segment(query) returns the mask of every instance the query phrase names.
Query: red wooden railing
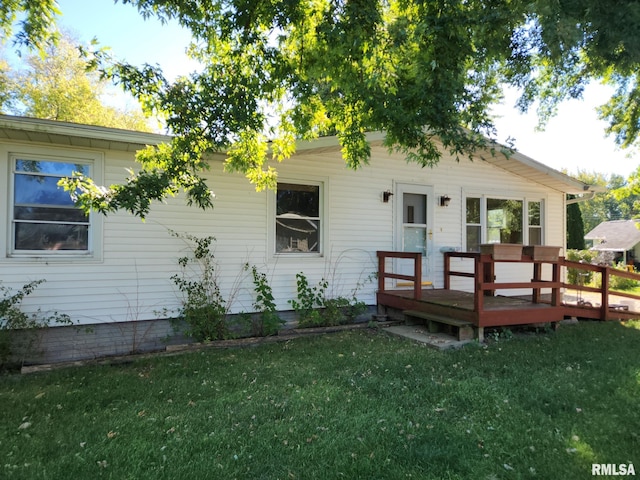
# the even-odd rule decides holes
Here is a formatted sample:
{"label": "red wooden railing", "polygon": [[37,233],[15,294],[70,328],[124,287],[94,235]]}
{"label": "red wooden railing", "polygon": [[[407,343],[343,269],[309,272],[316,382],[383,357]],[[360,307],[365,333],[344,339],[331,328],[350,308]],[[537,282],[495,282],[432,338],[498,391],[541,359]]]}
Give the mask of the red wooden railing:
{"label": "red wooden railing", "polygon": [[[378,263],[378,292],[385,292],[385,278],[398,279],[413,282],[414,299],[418,301],[421,297],[422,279],[422,253],[385,251],[377,251]],[[386,269],[386,258],[397,258],[412,259],[414,263],[413,275],[406,275],[389,272]]]}
{"label": "red wooden railing", "polygon": [[[474,279],[474,311],[482,313],[484,306],[484,296],[493,296],[496,290],[530,289],[532,293],[532,303],[541,303],[541,289],[551,289],[551,304],[556,307],[560,306],[560,288],[562,284],[560,280],[560,266],[558,261],[534,261],[528,256],[522,256],[520,260],[495,260],[489,255],[472,252],[444,252],[444,289],[450,289],[452,276],[471,278]],[[533,267],[533,275],[530,281],[522,282],[496,282],[495,267],[496,262],[519,263],[531,263]],[[456,271],[451,269],[451,258],[463,258],[473,260],[473,272],[463,271]],[[542,275],[542,266],[546,263],[552,266],[552,280],[543,280]]]}
{"label": "red wooden railing", "polygon": [[[600,288],[586,286],[581,284],[563,283],[563,287],[581,292],[591,292],[598,293],[600,298],[600,304],[598,318],[605,320],[609,318],[621,318],[620,312],[612,313],[612,306],[616,310],[617,305],[612,304],[609,298],[613,295],[620,297],[627,298],[640,302],[640,295],[633,294],[617,290],[611,290],[611,278],[614,276],[625,278],[640,282],[640,274],[618,269],[605,265],[595,265],[579,262],[571,261],[561,258],[561,263],[564,267],[578,270],[584,272],[592,272],[601,274],[601,284]],[[633,311],[631,315],[637,317],[639,314],[633,315]]]}
{"label": "red wooden railing", "polygon": [[[640,295],[611,289],[611,277],[616,276],[640,282],[640,274],[617,269],[609,266],[594,265],[566,260],[563,256],[556,260],[539,261],[525,255],[519,260],[494,260],[491,255],[469,252],[444,252],[444,289],[451,289],[451,277],[462,277],[472,279],[474,287],[474,310],[480,314],[484,311],[484,297],[494,295],[496,290],[528,289],[532,291],[532,303],[542,303],[541,289],[551,289],[551,304],[555,307],[563,306],[566,310],[567,315],[606,320],[613,318],[640,318],[640,311],[622,311],[617,304],[613,304],[610,299],[612,295],[631,299],[640,302]],[[378,292],[386,292],[386,279],[406,280],[413,283],[413,299],[420,300],[422,295],[422,257],[421,253],[386,251],[378,251]],[[495,263],[532,263],[532,277],[530,281],[520,282],[496,282],[495,271]],[[561,288],[576,290],[580,292],[594,292],[600,295],[600,307],[590,308],[584,306],[562,305],[560,292]],[[572,268],[580,271],[599,273],[602,279],[600,288],[565,282],[561,281],[561,268]],[[413,259],[413,274],[409,275],[395,273],[387,269],[387,259]],[[452,270],[451,258],[469,259],[473,261],[473,271]],[[542,268],[545,263],[551,265],[551,280],[542,279]]]}

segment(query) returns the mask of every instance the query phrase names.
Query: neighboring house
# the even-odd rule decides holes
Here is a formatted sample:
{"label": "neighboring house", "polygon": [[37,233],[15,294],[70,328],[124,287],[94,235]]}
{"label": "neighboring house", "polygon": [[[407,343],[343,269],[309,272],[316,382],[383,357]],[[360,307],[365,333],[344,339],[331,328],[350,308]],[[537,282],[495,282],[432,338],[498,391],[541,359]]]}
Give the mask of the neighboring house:
{"label": "neighboring house", "polygon": [[[219,278],[224,298],[233,298],[230,313],[251,312],[254,288],[243,266],[248,263],[267,274],[279,310],[291,310],[288,301],[296,296],[296,273],[303,271],[312,285],[324,278],[329,282],[328,295],[350,295],[356,288],[358,300],[375,305],[376,250],[404,250],[424,252],[423,276],[438,288],[443,286],[443,250],[477,251],[481,243],[498,242],[565,246],[566,234],[566,195],[589,193],[589,186],[516,152],[508,158],[500,154],[457,160],[446,154],[435,168],[422,168],[382,146],[383,134],[370,133],[371,164],[357,171],[346,169],[336,137],[300,143],[294,157],[278,165],[278,191],[257,192],[242,175],[223,173],[223,154],[211,157],[210,184],[216,195],[214,208],[204,212],[178,198],[154,205],[145,223],[126,213],[83,216],[55,186],[60,176],[81,168],[99,184],[122,183],[129,168],[135,168],[134,152],[143,146],[168,140],[166,136],[26,118],[0,116],[0,241],[0,278],[5,286],[16,288],[31,280],[47,279],[24,303],[24,309],[64,312],[89,329],[54,328],[43,342],[43,360],[83,358],[155,348],[171,331],[167,321],[156,321],[163,309],[176,309],[180,298],[170,277],[178,272],[177,259],[186,253],[185,242],[168,234],[168,229],[198,236],[214,235]],[[521,271],[516,264],[503,266],[501,279],[517,278]],[[462,277],[451,288],[473,289],[472,283]]]}
{"label": "neighboring house", "polygon": [[619,262],[626,264],[637,264],[640,259],[640,220],[617,220],[602,222],[584,236],[585,240],[593,242],[590,249],[599,252],[609,252],[612,261]]}

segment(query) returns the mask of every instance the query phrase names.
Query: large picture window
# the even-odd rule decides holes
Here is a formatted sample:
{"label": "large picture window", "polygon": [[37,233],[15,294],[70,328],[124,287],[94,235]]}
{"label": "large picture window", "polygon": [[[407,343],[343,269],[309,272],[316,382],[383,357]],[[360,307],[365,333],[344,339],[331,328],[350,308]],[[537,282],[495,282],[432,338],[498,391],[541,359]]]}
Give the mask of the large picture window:
{"label": "large picture window", "polygon": [[480,251],[480,243],[511,243],[516,244],[539,245],[543,244],[543,220],[542,201],[538,200],[533,201],[522,199],[506,199],[483,197],[466,197],[466,251]]}
{"label": "large picture window", "polygon": [[68,193],[57,185],[61,178],[71,176],[74,171],[91,176],[90,164],[72,160],[66,161],[62,160],[40,159],[18,156],[12,158],[13,171],[12,214],[12,251],[17,253],[40,252],[88,253],[90,243],[90,217],[75,206]]}
{"label": "large picture window", "polygon": [[312,184],[278,183],[277,187],[276,202],[275,234],[276,238],[275,247],[276,253],[321,253],[321,186]]}

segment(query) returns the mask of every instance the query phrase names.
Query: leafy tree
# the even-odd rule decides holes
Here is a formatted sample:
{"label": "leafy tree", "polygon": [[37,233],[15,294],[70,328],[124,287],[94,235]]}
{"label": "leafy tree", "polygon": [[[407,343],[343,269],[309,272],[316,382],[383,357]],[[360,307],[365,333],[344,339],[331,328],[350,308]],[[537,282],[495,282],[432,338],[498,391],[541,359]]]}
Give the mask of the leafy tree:
{"label": "leafy tree", "polygon": [[0,49],[0,114],[3,110],[3,106],[9,106],[11,101],[10,86],[9,88],[10,82],[10,69],[8,61],[1,55],[2,51]]}
{"label": "leafy tree", "polygon": [[96,73],[87,71],[86,63],[81,57],[70,34],[62,34],[56,44],[47,45],[43,51],[43,55],[31,54],[24,60],[28,68],[16,71],[8,71],[4,86],[0,76],[0,100],[5,99],[0,105],[0,110],[10,113],[40,118],[136,130],[149,131],[150,127],[142,111],[123,111],[104,104],[100,98],[110,84]]}
{"label": "leafy tree", "polygon": [[12,35],[14,25],[20,15],[19,29],[15,36],[14,43],[18,45],[22,45],[33,48],[42,48],[46,45],[56,41],[57,33],[52,27],[56,17],[60,14],[56,0],[3,0],[0,4],[0,30],[8,38]]}
{"label": "leafy tree", "polygon": [[629,219],[636,218],[640,218],[640,167],[638,167],[621,186],[612,186],[612,194],[615,200],[623,211],[625,212],[625,218]]}
{"label": "leafy tree", "polygon": [[[205,152],[227,151],[226,170],[243,172],[259,189],[275,185],[276,173],[272,164],[292,155],[296,138],[310,139],[328,133],[337,134],[347,166],[355,169],[369,162],[370,150],[364,132],[371,130],[386,131],[385,145],[423,166],[436,165],[444,149],[462,158],[485,146],[494,129],[488,108],[501,97],[501,84],[516,85],[523,93],[518,105],[525,110],[537,101],[542,122],[554,113],[559,100],[580,96],[586,83],[596,80],[616,85],[618,91],[599,113],[610,122],[609,130],[623,147],[637,142],[640,125],[640,34],[640,3],[634,0],[371,0],[294,0],[279,2],[260,0],[121,0],[137,8],[142,17],[156,17],[162,21],[175,20],[193,32],[192,56],[202,62],[202,71],[169,82],[159,68],[147,65],[139,67],[116,62],[102,51],[88,53],[95,66],[143,102],[148,111],[162,115],[175,138],[172,143],[138,152],[141,169],[124,184],[105,190],[82,178],[67,183],[71,191],[81,188],[80,202],[104,212],[123,208],[144,217],[152,201],[185,190],[189,202],[204,208],[212,206],[212,195],[201,174],[207,167]],[[36,6],[52,9],[51,2],[13,1],[4,9],[38,13]],[[38,38],[38,31],[28,33],[27,38]],[[5,17],[0,17],[0,27],[6,26]]]}
{"label": "leafy tree", "polygon": [[[567,249],[584,250],[585,248],[585,242],[584,237],[585,233],[584,229],[584,225],[579,203],[572,203],[567,206]],[[569,198],[574,198],[576,197],[570,194]]]}
{"label": "leafy tree", "polygon": [[609,177],[600,173],[593,172],[579,171],[577,175],[578,179],[585,183],[606,187],[606,192],[595,194],[592,199],[579,203],[584,223],[585,234],[604,221],[631,219],[640,217],[640,189],[638,189],[638,177],[640,168],[627,180],[621,175],[614,174]]}

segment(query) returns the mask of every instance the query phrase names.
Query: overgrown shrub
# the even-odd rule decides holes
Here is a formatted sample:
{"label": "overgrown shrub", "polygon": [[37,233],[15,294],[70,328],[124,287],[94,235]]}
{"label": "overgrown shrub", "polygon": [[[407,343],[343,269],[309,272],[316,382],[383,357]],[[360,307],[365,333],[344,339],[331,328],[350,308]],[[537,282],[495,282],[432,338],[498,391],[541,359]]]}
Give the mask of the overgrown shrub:
{"label": "overgrown shrub", "polygon": [[300,327],[318,326],[322,324],[322,317],[318,309],[324,307],[325,301],[325,293],[328,286],[328,283],[323,277],[316,286],[311,286],[308,281],[307,277],[302,273],[296,274],[297,295],[296,299],[289,300],[289,303],[298,315],[298,323]]}
{"label": "overgrown shrub", "polygon": [[278,315],[276,305],[271,286],[269,284],[265,273],[258,271],[257,266],[251,266],[247,263],[244,270],[251,270],[255,295],[253,306],[259,314],[258,318],[254,317],[249,319],[251,323],[251,334],[254,336],[264,336],[275,335],[285,322]]}
{"label": "overgrown shrub", "polygon": [[340,296],[332,298],[326,298],[326,291],[328,287],[328,283],[323,277],[316,286],[311,286],[303,273],[297,273],[296,277],[297,283],[297,299],[288,300],[298,316],[298,323],[299,327],[332,326],[354,322],[355,318],[366,310],[366,305],[362,302],[357,300],[356,295],[357,288],[353,290],[351,298]]}
{"label": "overgrown shrub", "polygon": [[[574,285],[585,285],[591,283],[593,280],[593,273],[595,272],[574,268],[567,268],[567,282]],[[579,262],[589,264],[591,264],[596,256],[595,252],[588,250],[567,250],[566,259],[570,261]]]}
{"label": "overgrown shrub", "polygon": [[[616,275],[610,275],[609,283],[609,288],[613,290],[623,291],[632,290],[638,287],[639,285],[638,281],[630,278],[626,278]],[[621,263],[614,266],[615,270],[627,271],[627,266]]]}
{"label": "overgrown shrub", "polygon": [[56,312],[48,313],[43,313],[40,308],[36,312],[28,314],[21,310],[21,304],[24,298],[29,295],[41,284],[46,281],[43,279],[30,282],[24,285],[17,291],[0,284],[0,367],[12,362],[21,362],[27,354],[31,353],[37,340],[37,330],[54,324],[69,325],[73,323],[68,315]]}
{"label": "overgrown shrub", "polygon": [[180,274],[174,274],[171,278],[182,295],[182,303],[177,320],[184,322],[187,327],[184,331],[185,334],[199,341],[207,341],[224,339],[230,337],[230,331],[227,321],[227,303],[221,293],[217,277],[217,266],[212,247],[215,238],[211,236],[201,238],[188,234],[182,234],[170,230],[170,234],[186,241],[191,249],[189,255],[178,258],[178,264],[181,270]]}

